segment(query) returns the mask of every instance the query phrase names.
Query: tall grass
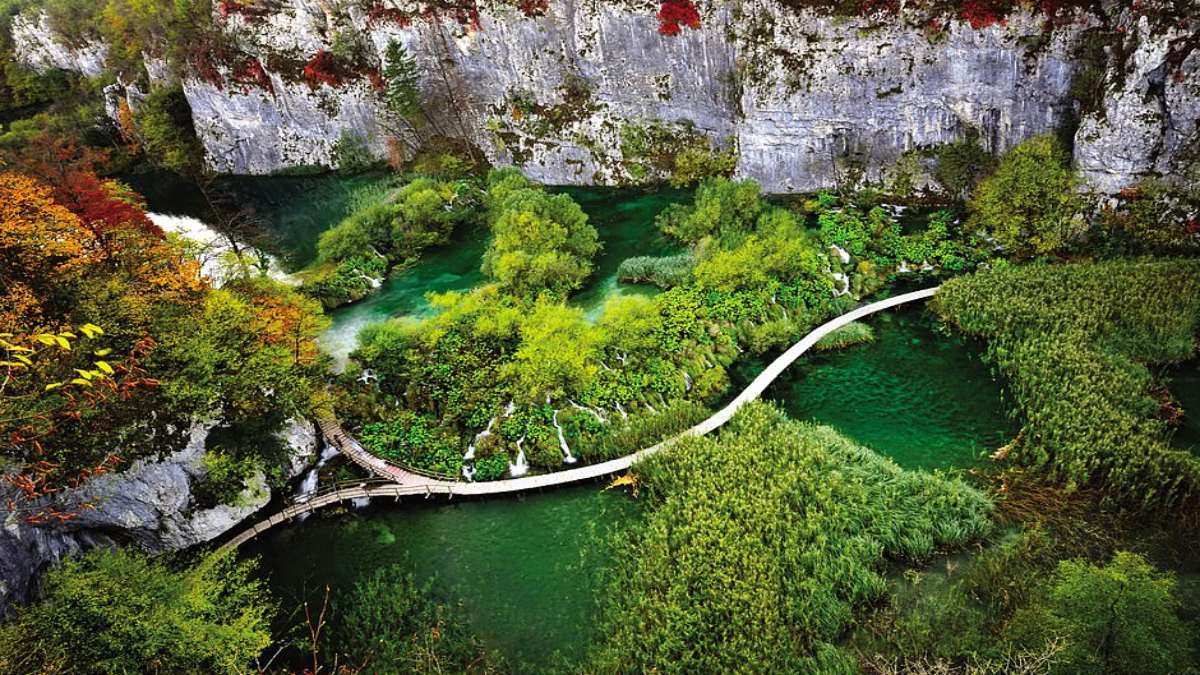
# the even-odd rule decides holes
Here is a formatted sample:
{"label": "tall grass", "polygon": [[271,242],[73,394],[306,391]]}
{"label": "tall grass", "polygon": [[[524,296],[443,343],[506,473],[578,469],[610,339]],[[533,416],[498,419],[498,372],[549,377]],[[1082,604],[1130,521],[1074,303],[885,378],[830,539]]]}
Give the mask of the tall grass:
{"label": "tall grass", "polygon": [[1109,489],[1127,505],[1140,508],[1194,506],[1200,503],[1200,460],[1189,453],[1168,447],[1165,422],[1155,417],[1160,405],[1150,396],[1155,380],[1145,365],[1176,363],[1194,355],[1200,320],[1200,260],[1143,260],[1011,268],[955,279],[944,285],[934,300],[935,311],[964,332],[988,339],[990,358],[1007,377],[1025,425],[1023,439],[1010,456],[1069,486],[1097,485]]}
{"label": "tall grass", "polygon": [[608,591],[600,645],[595,649],[593,668],[598,672],[856,672],[852,659],[833,644],[852,619],[855,608],[883,597],[886,587],[882,569],[885,557],[920,560],[943,548],[962,546],[988,532],[990,502],[963,482],[921,472],[907,471],[828,428],[792,421],[767,404],[755,403],[744,408],[716,438],[688,438],[637,465],[634,469],[650,509],[644,524],[624,537]]}

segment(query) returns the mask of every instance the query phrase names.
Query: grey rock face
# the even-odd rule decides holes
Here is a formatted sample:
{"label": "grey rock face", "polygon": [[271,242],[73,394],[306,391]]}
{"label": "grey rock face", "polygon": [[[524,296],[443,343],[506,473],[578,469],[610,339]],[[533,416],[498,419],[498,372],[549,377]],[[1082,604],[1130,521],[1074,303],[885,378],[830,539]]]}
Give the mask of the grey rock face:
{"label": "grey rock face", "polygon": [[[64,559],[100,545],[131,544],[152,552],[184,549],[217,538],[266,505],[271,496],[261,475],[253,479],[234,504],[204,509],[196,507],[192,489],[204,477],[203,454],[209,427],[200,424],[192,429],[188,444],[181,450],[160,460],[139,460],[124,471],[97,477],[66,498],[73,503],[95,503],[95,509],[82,510],[77,517],[61,525],[30,526],[19,514],[7,513],[0,529],[0,617],[12,603],[28,601],[35,592],[40,573]],[[280,435],[291,449],[289,471],[294,478],[316,459],[318,444],[315,428],[305,420],[291,421]]]}
{"label": "grey rock face", "polygon": [[1174,29],[1162,34],[1154,34],[1146,18],[1142,17],[1128,32],[1127,42],[1131,53],[1123,70],[1109,68],[1102,110],[1084,120],[1076,135],[1076,162],[1085,179],[1102,191],[1113,193],[1130,186],[1141,176],[1155,173],[1165,175],[1175,172],[1189,147],[1200,141],[1197,126],[1200,118],[1200,50],[1190,52],[1177,68],[1171,67],[1172,45],[1187,37],[1182,29]]}
{"label": "grey rock face", "polygon": [[[316,0],[284,0],[276,13],[253,24],[232,16],[229,25],[247,51],[266,63],[271,52],[310,56],[330,47],[338,31],[361,35],[372,57],[381,61],[389,40],[402,42],[424,70],[422,89],[435,122],[426,132],[470,138],[494,163],[516,163],[538,181],[561,184],[606,184],[647,178],[625,154],[625,131],[657,121],[709,137],[716,146],[736,148],[739,175],[755,179],[771,192],[804,191],[830,185],[837,176],[858,169],[874,181],[886,175],[905,151],[977,135],[990,150],[1002,151],[1034,135],[1058,130],[1074,113],[1070,87],[1077,68],[1073,55],[1091,28],[1109,19],[1085,15],[1046,34],[1042,16],[1016,14],[1003,24],[977,30],[958,20],[932,40],[919,28],[891,20],[834,18],[786,9],[773,0],[707,6],[700,29],[660,36],[652,4],[637,7],[573,0],[552,0],[545,15],[532,18],[501,4],[481,10],[478,32],[449,21],[416,20],[406,27],[369,20],[353,8],[343,26]],[[388,129],[395,130],[369,81],[361,79],[336,88],[291,81],[270,72],[270,88],[185,80],[184,86],[211,168],[228,173],[265,174],[303,165],[334,166],[336,142],[344,133],[361,138],[378,157],[386,154]],[[1077,137],[1079,168],[1096,189],[1116,191],[1147,174],[1174,171],[1187,147],[1196,143],[1200,55],[1190,53],[1178,68],[1169,63],[1184,28],[1158,34],[1126,12],[1113,18],[1129,36],[1131,58],[1110,66],[1103,113],[1083,120]],[[20,52],[28,63],[92,69],[95,54],[63,52],[39,24],[22,26],[31,47]]]}
{"label": "grey rock face", "polygon": [[107,46],[101,43],[92,42],[79,46],[69,46],[56,39],[46,16],[42,15],[36,18],[21,16],[15,17],[12,24],[12,37],[20,60],[27,65],[40,70],[57,69],[78,72],[89,77],[100,76],[104,71],[104,66],[107,55]]}

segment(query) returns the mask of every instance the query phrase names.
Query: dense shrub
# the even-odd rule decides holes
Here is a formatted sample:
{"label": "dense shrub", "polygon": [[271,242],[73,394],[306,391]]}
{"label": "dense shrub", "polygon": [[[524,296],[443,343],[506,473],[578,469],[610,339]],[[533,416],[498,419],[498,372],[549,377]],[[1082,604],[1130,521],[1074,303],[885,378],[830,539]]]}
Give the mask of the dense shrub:
{"label": "dense shrub", "polygon": [[1097,566],[1081,560],[1068,560],[1060,562],[1048,588],[1027,608],[1017,613],[1007,631],[1015,642],[1036,645],[1058,638],[1065,642],[1065,650],[1053,669],[1057,673],[1132,675],[1144,673],[1183,673],[1194,663],[1191,650],[1195,632],[1180,619],[1181,602],[1174,575],[1160,573],[1141,556],[1133,553],[1117,552],[1107,565]]}
{"label": "dense shrub", "polygon": [[41,601],[18,611],[0,630],[0,671],[11,673],[137,673],[158,670],[165,672],[242,672],[252,669],[254,661],[270,643],[269,619],[274,611],[262,582],[254,578],[252,564],[223,558],[205,560],[192,569],[177,573],[166,564],[126,550],[98,549],[46,573]]}
{"label": "dense shrub", "polygon": [[1159,405],[1149,394],[1154,380],[1145,364],[1175,363],[1193,356],[1200,319],[1200,261],[1164,260],[1008,268],[956,279],[944,285],[934,300],[935,310],[962,331],[987,338],[990,358],[1007,378],[1017,407],[1025,421],[1025,432],[1012,457],[1072,486],[1104,484],[1131,505],[1144,507],[1195,504],[1200,493],[1200,461],[1188,452],[1170,449],[1165,439],[1165,424],[1154,417]]}
{"label": "dense shrub", "polygon": [[439,427],[436,419],[408,411],[401,411],[388,421],[365,425],[358,437],[372,453],[400,465],[451,476],[458,476],[462,467],[462,453],[459,448],[457,436],[448,433]]}
{"label": "dense shrub", "polygon": [[492,239],[483,259],[483,271],[496,281],[502,289],[517,296],[531,298],[544,291],[561,298],[579,288],[592,270],[592,260],[602,247],[597,233],[578,204],[568,194],[550,195],[539,188],[519,186],[524,179],[502,172],[495,172],[489,179],[489,204]]}
{"label": "dense shrub", "polygon": [[1014,148],[1001,159],[994,173],[980,183],[972,195],[970,224],[981,229],[995,239],[1011,256],[1023,259],[1065,252],[1086,230],[1086,224],[1081,215],[1082,201],[1077,192],[1081,182],[1070,165],[1070,157],[1053,136],[1039,136]]}
{"label": "dense shrub", "polygon": [[348,130],[343,130],[332,150],[332,160],[339,173],[346,175],[352,175],[362,173],[378,167],[380,162],[372,153],[363,137],[356,133]]}
{"label": "dense shrub", "polygon": [[332,266],[324,266],[307,273],[301,287],[303,292],[319,300],[325,308],[333,308],[362,299],[378,286],[389,270],[386,258],[375,255],[347,258]]}
{"label": "dense shrub", "polygon": [[964,545],[988,532],[989,501],[963,483],[923,473],[909,472],[827,428],[790,421],[780,412],[757,402],[743,409],[716,438],[689,438],[634,466],[640,493],[649,502],[647,520],[623,540],[613,573],[593,667],[600,672],[855,672],[853,660],[833,644],[858,606],[880,599],[886,586],[882,572],[885,556],[918,561],[941,549]]}

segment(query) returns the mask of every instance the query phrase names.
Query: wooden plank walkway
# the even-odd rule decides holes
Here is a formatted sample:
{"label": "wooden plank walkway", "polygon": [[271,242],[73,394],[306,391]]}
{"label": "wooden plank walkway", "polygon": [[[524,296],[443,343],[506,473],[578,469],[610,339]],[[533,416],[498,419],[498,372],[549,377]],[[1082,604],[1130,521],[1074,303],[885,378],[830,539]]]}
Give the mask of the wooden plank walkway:
{"label": "wooden plank walkway", "polygon": [[480,482],[459,482],[424,475],[392,465],[370,453],[356,440],[349,436],[333,417],[320,420],[319,425],[326,439],[356,464],[380,480],[368,480],[356,485],[345,485],[315,494],[255,524],[223,545],[220,550],[230,550],[276,525],[326,506],[356,499],[436,494],[473,496],[506,494],[558,486],[602,477],[627,470],[638,460],[655,453],[683,438],[711,433],[729,421],[743,405],[756,399],[794,362],[825,336],[854,321],[903,304],[926,300],[934,296],[939,286],[900,295],[859,307],[816,328],[773,361],[731,402],[705,420],[676,436],[638,452],[604,462],[556,472],[504,480]]}

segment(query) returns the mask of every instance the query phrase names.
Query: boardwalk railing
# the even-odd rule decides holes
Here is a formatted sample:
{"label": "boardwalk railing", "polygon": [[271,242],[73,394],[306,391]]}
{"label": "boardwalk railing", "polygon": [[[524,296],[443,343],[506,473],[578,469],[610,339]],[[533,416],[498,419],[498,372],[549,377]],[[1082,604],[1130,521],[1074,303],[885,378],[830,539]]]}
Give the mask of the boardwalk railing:
{"label": "boardwalk railing", "polygon": [[346,434],[332,415],[323,415],[319,425],[327,440],[353,461],[378,479],[358,482],[360,486],[337,485],[301,503],[296,503],[245,531],[223,546],[223,550],[233,548],[275,525],[326,505],[353,499],[424,494],[473,495],[495,495],[555,486],[598,478],[626,470],[640,459],[655,453],[684,438],[705,435],[719,428],[731,419],[742,406],[759,397],[780,374],[821,339],[832,332],[866,316],[897,306],[930,298],[938,291],[937,287],[899,295],[859,307],[818,327],[778,357],[726,406],[695,426],[663,442],[629,455],[604,462],[552,473],[489,482],[461,482],[428,476],[392,465],[366,451],[359,442]]}

